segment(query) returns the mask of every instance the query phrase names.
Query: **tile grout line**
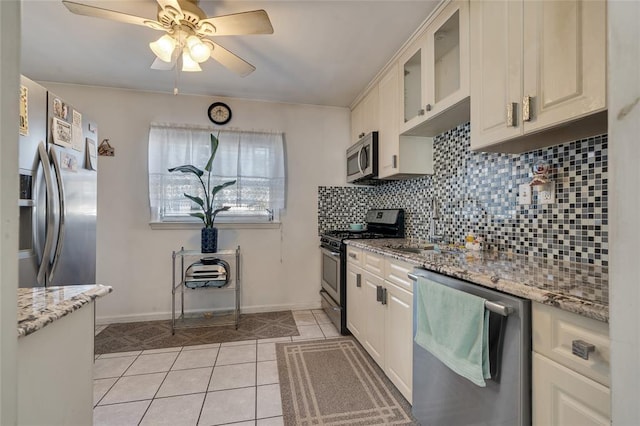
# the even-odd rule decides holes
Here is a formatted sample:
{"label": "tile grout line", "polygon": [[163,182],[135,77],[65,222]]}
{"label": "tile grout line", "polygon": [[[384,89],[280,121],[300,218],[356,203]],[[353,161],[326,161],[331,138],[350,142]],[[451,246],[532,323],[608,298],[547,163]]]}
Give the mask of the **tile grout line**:
{"label": "tile grout line", "polygon": [[[138,426],[141,424],[153,403],[160,389],[164,383],[167,378],[170,371],[173,366],[174,365],[183,349],[183,347],[182,346],[175,358],[165,375],[163,379],[155,392],[153,397],[152,397],[150,402],[138,423]],[[150,355],[155,355],[153,354],[147,354]]]}
{"label": "tile grout line", "polygon": [[218,358],[222,349],[222,344],[219,345],[217,349],[216,357],[215,357],[214,361],[210,375],[205,391],[203,400],[200,409],[196,423],[197,426],[200,422],[205,403],[206,402],[213,377],[214,372],[217,364]]}
{"label": "tile grout line", "polygon": [[[168,374],[173,371],[180,372],[184,372],[199,369],[202,367],[192,367],[175,370],[173,368],[182,354],[194,349],[185,350],[186,346],[182,346],[178,349],[180,350],[145,354],[143,349],[136,355],[134,355],[134,359],[116,379],[94,406],[94,410],[99,406],[105,407],[125,403],[149,401],[149,405],[146,408],[138,424],[142,423],[146,415],[148,414],[152,404],[157,400],[179,396],[192,395],[196,395],[201,392],[194,392],[177,395],[169,395],[165,397],[158,397],[159,391],[168,378]],[[143,399],[117,402],[110,404],[99,405],[106,396],[113,388],[118,381],[126,377],[133,377],[159,373],[164,373],[164,377],[151,399]],[[132,366],[143,357],[141,355],[151,355],[171,353],[176,351],[177,353],[168,371],[153,372],[137,374],[126,376],[126,373],[131,370]],[[270,343],[275,344],[280,342],[260,342],[260,339],[256,339],[252,342],[244,345],[230,345],[225,347],[253,346],[255,351],[254,361],[248,361],[254,363],[254,368],[255,378],[253,386],[246,386],[231,389],[238,389],[254,387],[254,415],[253,422],[255,426],[260,419],[258,415],[258,387],[263,385],[266,386],[279,385],[279,381],[271,383],[258,384],[258,361],[259,356],[258,349],[260,344],[266,344]],[[199,412],[197,422],[201,421],[205,402],[209,393],[214,392],[209,390],[213,379],[213,375],[216,367],[221,367],[218,363],[220,359],[220,353],[225,342],[221,342],[216,348],[201,348],[202,350],[209,349],[217,349],[217,351],[204,395],[203,401]],[[326,333],[320,326],[317,316],[311,312],[315,324],[306,324],[308,325],[314,325],[320,329],[323,341],[327,339]],[[292,336],[285,336],[284,342],[292,342],[294,341]],[[113,359],[132,356],[123,353],[121,356],[112,356]],[[280,415],[264,417],[264,419],[279,418],[283,416]],[[94,379],[94,381],[104,379],[111,379],[107,377],[106,378]],[[99,354],[95,361],[105,354]],[[277,366],[277,356],[275,360],[264,360],[266,361],[275,361]],[[228,389],[222,389],[219,391],[230,390]],[[237,365],[235,364],[224,364],[227,365]]]}

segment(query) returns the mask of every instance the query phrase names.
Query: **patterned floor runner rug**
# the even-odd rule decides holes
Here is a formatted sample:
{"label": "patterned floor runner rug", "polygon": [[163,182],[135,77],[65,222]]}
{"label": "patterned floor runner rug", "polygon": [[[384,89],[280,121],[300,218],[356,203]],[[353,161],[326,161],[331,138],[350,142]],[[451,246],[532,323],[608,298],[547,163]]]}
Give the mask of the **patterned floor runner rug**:
{"label": "patterned floor runner rug", "polygon": [[223,325],[208,327],[177,329],[174,336],[171,332],[171,320],[111,324],[95,337],[95,353],[99,354],[130,351],[205,344],[278,337],[297,336],[299,334],[291,311],[282,311],[280,312],[273,312],[249,314],[241,314],[237,331],[234,325]]}
{"label": "patterned floor runner rug", "polygon": [[315,341],[308,341],[292,343],[278,343],[276,347],[284,420],[285,425],[309,426],[314,425],[371,425],[375,424],[394,425],[412,425],[416,424],[410,413],[410,405],[360,345],[351,337]]}

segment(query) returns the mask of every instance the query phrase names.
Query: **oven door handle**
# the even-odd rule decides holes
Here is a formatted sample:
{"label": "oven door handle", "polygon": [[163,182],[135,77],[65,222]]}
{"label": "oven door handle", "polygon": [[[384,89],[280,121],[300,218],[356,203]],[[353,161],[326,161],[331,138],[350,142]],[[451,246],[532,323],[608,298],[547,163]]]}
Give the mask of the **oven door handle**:
{"label": "oven door handle", "polygon": [[328,249],[322,246],[319,246],[323,252],[325,252],[335,257],[338,257],[342,254],[339,252],[335,252]]}

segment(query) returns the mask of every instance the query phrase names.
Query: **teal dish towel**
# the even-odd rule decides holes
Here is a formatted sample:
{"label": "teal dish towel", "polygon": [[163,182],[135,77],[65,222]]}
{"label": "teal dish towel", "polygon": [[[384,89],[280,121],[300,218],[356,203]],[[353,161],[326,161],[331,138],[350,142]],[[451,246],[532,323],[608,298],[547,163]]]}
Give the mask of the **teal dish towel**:
{"label": "teal dish towel", "polygon": [[485,379],[490,378],[488,336],[489,314],[485,309],[485,299],[449,287],[429,280],[423,277],[418,277],[416,289],[417,293],[416,302],[416,329],[415,342],[435,356],[454,372],[466,378],[480,387],[486,387]]}

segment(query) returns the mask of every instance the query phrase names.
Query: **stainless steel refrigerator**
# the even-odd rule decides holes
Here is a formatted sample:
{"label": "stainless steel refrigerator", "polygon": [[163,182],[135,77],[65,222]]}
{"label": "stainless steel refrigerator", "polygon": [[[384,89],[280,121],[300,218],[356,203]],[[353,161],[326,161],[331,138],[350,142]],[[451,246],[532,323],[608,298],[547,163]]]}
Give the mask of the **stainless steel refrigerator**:
{"label": "stainless steel refrigerator", "polygon": [[20,186],[19,208],[20,214],[19,251],[19,287],[25,287],[95,284],[96,256],[97,170],[97,125],[57,96],[29,79],[21,77],[21,86],[19,160]]}

